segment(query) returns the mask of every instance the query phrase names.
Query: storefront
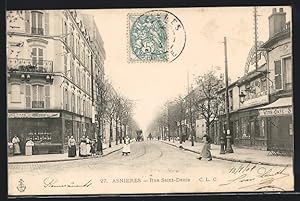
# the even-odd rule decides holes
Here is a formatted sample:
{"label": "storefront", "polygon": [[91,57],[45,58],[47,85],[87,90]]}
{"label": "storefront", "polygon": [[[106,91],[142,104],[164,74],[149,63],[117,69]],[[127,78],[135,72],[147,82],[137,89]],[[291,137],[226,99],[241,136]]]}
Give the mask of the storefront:
{"label": "storefront", "polygon": [[277,149],[289,151],[293,151],[293,140],[294,136],[293,123],[293,114],[292,101],[292,97],[286,97],[284,98],[280,98],[274,102],[268,105],[259,108],[259,115],[261,119],[266,121],[267,123],[268,136],[267,134],[268,141],[267,148],[269,150]]}
{"label": "storefront", "polygon": [[21,154],[24,154],[25,150],[25,144],[30,138],[35,144],[33,150],[33,154],[58,153],[63,153],[62,125],[61,116],[61,112],[46,112],[8,112],[8,126],[9,142],[16,134],[20,139]]}

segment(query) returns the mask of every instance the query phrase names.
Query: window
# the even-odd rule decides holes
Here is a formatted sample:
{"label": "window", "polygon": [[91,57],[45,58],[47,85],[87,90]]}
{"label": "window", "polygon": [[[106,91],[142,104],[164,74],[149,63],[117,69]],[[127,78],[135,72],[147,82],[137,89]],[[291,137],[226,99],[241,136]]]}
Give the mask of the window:
{"label": "window", "polygon": [[77,83],[80,87],[80,78],[81,80],[80,76],[81,77],[79,68],[77,68],[77,76],[76,74],[77,78]]}
{"label": "window", "polygon": [[31,106],[31,85],[26,85],[25,90],[25,106],[26,108],[30,108]]}
{"label": "window", "polygon": [[266,78],[262,79],[261,80],[261,91],[263,92],[267,91],[267,83]]}
{"label": "window", "polygon": [[68,94],[68,90],[65,88],[63,92],[63,99],[64,105],[63,109],[68,110],[69,110],[69,104],[68,106],[69,101]]}
{"label": "window", "polygon": [[45,106],[46,108],[50,108],[50,87],[51,86],[47,85],[45,87]]}
{"label": "window", "polygon": [[32,34],[43,35],[44,33],[43,27],[42,25],[43,17],[43,13],[35,11],[33,11],[31,12],[32,20],[31,32]]}
{"label": "window", "polygon": [[75,103],[76,105],[75,100],[75,95],[73,92],[72,95],[71,102],[72,112],[75,112]]}
{"label": "window", "polygon": [[21,96],[20,92],[21,94],[20,88],[20,84],[11,84],[11,102],[14,103],[20,103],[21,101]]}
{"label": "window", "polygon": [[35,67],[36,66],[42,67],[43,65],[43,49],[39,48],[32,48],[32,63]]}
{"label": "window", "polygon": [[287,57],[289,58],[284,58],[283,61],[284,74],[285,86],[286,89],[291,89],[292,87],[292,64],[291,57]]}
{"label": "window", "polygon": [[244,117],[242,118],[241,119],[241,126],[242,138],[248,138],[249,137],[249,133],[247,128],[248,126],[248,119]]}
{"label": "window", "polygon": [[261,119],[260,122],[260,135],[258,136],[263,137],[265,136],[266,129],[266,126],[265,119]]}
{"label": "window", "polygon": [[32,108],[44,108],[44,99],[45,101],[44,87],[43,85],[32,85]]}
{"label": "window", "polygon": [[282,78],[281,65],[281,61],[279,60],[280,61],[276,61],[274,62],[275,68],[275,89],[277,90],[282,89]]}
{"label": "window", "polygon": [[64,54],[64,72],[66,76],[68,71],[67,64],[67,55]]}
{"label": "window", "polygon": [[68,43],[68,34],[67,36],[68,32],[68,27],[66,22],[64,22],[64,33],[63,31],[64,36],[64,40],[67,45]]}
{"label": "window", "polygon": [[70,39],[70,45],[73,52],[74,52],[74,28],[72,27],[70,31],[71,34]]}
{"label": "window", "polygon": [[231,89],[229,92],[229,106],[230,110],[233,110],[233,92]]}

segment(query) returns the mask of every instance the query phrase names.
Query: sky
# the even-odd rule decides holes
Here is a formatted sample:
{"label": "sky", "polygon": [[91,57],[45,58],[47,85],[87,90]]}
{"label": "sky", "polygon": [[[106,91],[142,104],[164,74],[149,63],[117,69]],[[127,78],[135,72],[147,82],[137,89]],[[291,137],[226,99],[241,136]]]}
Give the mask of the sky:
{"label": "sky", "polygon": [[[94,19],[104,42],[104,48],[106,52],[106,58],[104,65],[106,77],[110,80],[116,90],[133,101],[135,103],[134,116],[140,127],[145,130],[166,101],[170,100],[179,95],[185,96],[187,93],[188,76],[192,84],[195,77],[217,67],[220,73],[224,72],[224,36],[227,40],[228,72],[232,82],[243,75],[248,54],[254,43],[254,26],[253,7],[214,7],[210,8],[164,8],[163,10],[170,11],[181,20],[186,32],[186,45],[182,53],[177,59],[170,63],[145,63],[141,62],[137,63],[128,62],[128,14],[141,14],[152,9],[114,9],[92,10],[83,10],[84,13],[94,16]],[[279,10],[279,7],[257,7],[258,19],[258,36],[260,41],[267,41],[269,32],[268,16],[272,13],[272,8]],[[291,11],[290,7],[281,6],[287,14],[287,21],[291,21]]]}

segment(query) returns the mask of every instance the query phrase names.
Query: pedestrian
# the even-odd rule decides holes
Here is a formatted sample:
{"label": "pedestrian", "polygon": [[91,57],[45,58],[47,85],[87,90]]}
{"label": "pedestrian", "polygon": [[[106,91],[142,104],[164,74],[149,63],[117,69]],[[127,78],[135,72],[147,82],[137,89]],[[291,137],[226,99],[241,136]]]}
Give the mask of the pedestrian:
{"label": "pedestrian", "polygon": [[13,155],[20,155],[21,154],[20,147],[20,138],[19,140],[18,136],[14,136],[13,140],[12,138],[13,148]]}
{"label": "pedestrian", "polygon": [[96,147],[96,141],[95,140],[91,140],[91,147],[90,152],[92,156],[94,156],[96,152],[95,147],[96,149],[95,145]]}
{"label": "pedestrian", "polygon": [[87,148],[86,152],[89,157],[91,154],[91,141],[87,135],[86,140],[86,150]]}
{"label": "pedestrian", "polygon": [[127,135],[125,139],[125,141],[122,152],[122,155],[126,155],[130,154],[130,139],[128,135]]}
{"label": "pedestrian", "polygon": [[85,135],[84,137],[83,135],[80,141],[79,154],[79,156],[84,157],[88,156],[87,155],[87,147]]}
{"label": "pedestrian", "polygon": [[97,148],[96,148],[98,156],[99,154],[102,155],[103,153],[103,149],[101,137],[100,135],[97,135]]}
{"label": "pedestrian", "polygon": [[205,135],[202,137],[204,144],[200,153],[200,156],[197,158],[200,160],[203,158],[208,158],[208,161],[211,161],[212,160],[211,151],[210,153],[211,145],[211,140],[209,136],[207,135]]}
{"label": "pedestrian", "polygon": [[73,136],[71,136],[68,141],[68,157],[75,157],[76,155],[76,141]]}

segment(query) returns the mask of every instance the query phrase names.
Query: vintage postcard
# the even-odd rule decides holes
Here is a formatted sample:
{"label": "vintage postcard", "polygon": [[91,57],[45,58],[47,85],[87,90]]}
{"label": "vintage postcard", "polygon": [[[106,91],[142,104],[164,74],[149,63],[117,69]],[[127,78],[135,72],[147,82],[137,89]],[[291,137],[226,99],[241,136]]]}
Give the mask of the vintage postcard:
{"label": "vintage postcard", "polygon": [[293,157],[294,153],[293,90],[292,72],[293,68],[291,6],[266,6],[262,7],[210,7],[176,8],[45,10],[8,10],[6,14],[7,24],[7,89],[8,123],[7,143],[8,155],[8,196],[40,195],[77,195],[148,194],[254,192],[294,191]]}

